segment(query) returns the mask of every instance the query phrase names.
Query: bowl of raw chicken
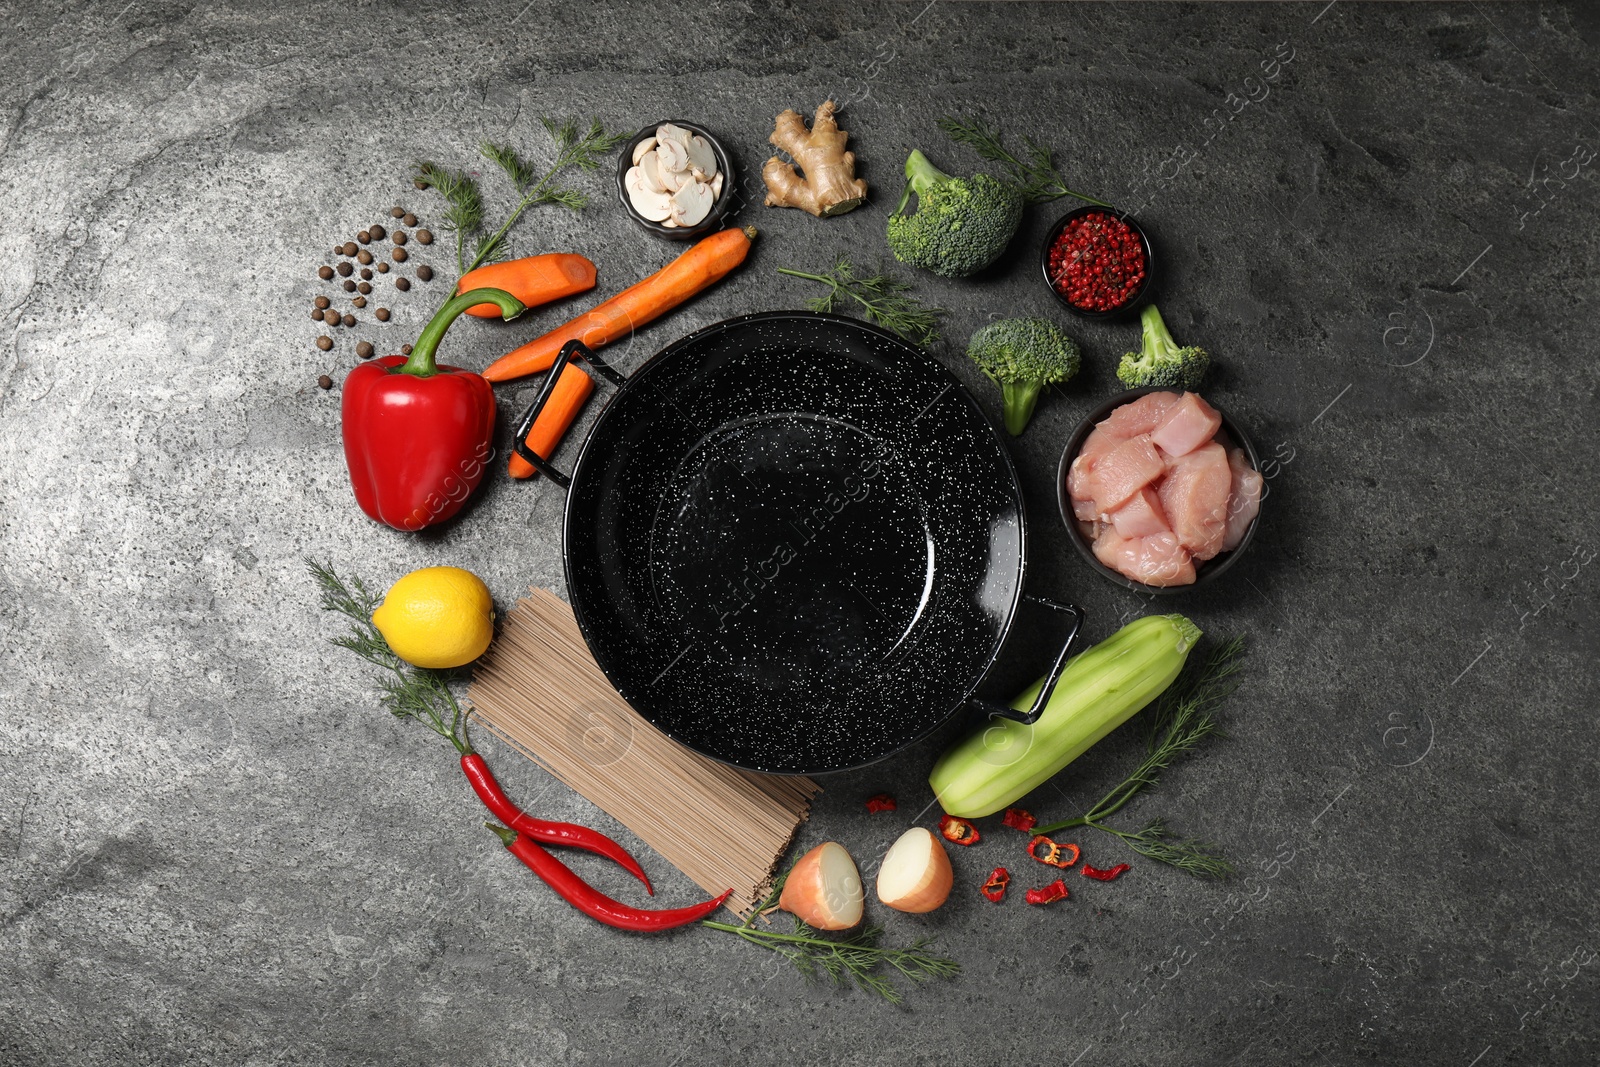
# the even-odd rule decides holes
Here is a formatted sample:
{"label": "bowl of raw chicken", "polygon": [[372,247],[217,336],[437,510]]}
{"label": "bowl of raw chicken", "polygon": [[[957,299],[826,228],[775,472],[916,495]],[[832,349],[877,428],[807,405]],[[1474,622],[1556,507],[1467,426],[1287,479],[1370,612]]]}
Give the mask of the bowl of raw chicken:
{"label": "bowl of raw chicken", "polygon": [[1253,445],[1237,424],[1198,394],[1161,387],[1129,391],[1103,404],[1079,425],[1064,449],[1057,480],[1060,510],[1074,545],[1095,570],[1127,588],[1157,594],[1176,593],[1216,579],[1243,555],[1258,525],[1264,482]]}

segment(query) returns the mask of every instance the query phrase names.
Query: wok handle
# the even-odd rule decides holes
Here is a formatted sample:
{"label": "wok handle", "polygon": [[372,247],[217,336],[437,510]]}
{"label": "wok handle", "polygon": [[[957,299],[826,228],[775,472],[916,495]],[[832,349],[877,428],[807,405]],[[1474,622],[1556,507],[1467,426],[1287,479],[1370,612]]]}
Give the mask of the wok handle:
{"label": "wok handle", "polygon": [[1069,653],[1083,622],[1084,612],[1076,606],[1063,604],[1041,597],[1026,595],[1024,599],[1062,614],[1070,615],[1072,620],[1059,653],[1036,698],[1028,711],[1019,711],[1009,706],[975,697],[971,698],[972,702],[991,717],[1002,717],[1026,724],[1032,724],[1039,718],[1049,701],[1069,658]]}
{"label": "wok handle", "polygon": [[558,470],[547,460],[539,456],[527,446],[526,439],[538,417],[549,401],[564,370],[574,357],[579,357],[616,386],[622,386],[626,381],[625,377],[580,340],[572,338],[563,345],[536,398],[515,429],[512,441],[513,450],[543,475],[565,490],[571,487],[571,477]]}

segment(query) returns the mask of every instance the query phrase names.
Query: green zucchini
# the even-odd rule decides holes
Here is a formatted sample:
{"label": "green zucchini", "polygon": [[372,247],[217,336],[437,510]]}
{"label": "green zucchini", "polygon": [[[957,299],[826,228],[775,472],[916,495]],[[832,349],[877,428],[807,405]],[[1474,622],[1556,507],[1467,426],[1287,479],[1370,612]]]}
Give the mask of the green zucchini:
{"label": "green zucchini", "polygon": [[[1030,725],[998,717],[947,750],[932,769],[929,784],[947,814],[972,819],[1000,811],[1036,789],[1162,693],[1177,678],[1202,632],[1182,614],[1146,616],[1130,623],[1103,642],[1071,658],[1038,721]],[[1042,680],[1012,701],[1012,708],[1028,710],[1043,685]]]}

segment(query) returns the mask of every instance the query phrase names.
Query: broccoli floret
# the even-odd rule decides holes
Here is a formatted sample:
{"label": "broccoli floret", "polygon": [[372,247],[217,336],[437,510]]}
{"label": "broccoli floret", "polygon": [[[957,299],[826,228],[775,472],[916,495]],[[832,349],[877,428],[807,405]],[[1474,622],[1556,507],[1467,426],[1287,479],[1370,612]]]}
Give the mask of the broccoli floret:
{"label": "broccoli floret", "polygon": [[1081,360],[1079,345],[1054,323],[1038,318],[1022,318],[998,321],[980,329],[970,338],[968,355],[988,377],[1001,385],[1004,403],[1004,420],[1007,430],[1014,436],[1019,435],[1030,420],[1040,393],[1047,384],[1065,382],[1077,373]]}
{"label": "broccoli floret", "polygon": [[[920,151],[913,150],[904,167],[908,182],[903,195],[887,225],[888,244],[898,260],[945,277],[966,277],[996,261],[1019,227],[1025,202],[1023,194],[1014,187],[983,173],[969,178],[954,177],[939,170]],[[919,197],[916,213],[903,213],[913,192]]]}
{"label": "broccoli floret", "polygon": [[1179,347],[1168,330],[1157,307],[1153,304],[1146,307],[1141,314],[1143,336],[1141,353],[1124,353],[1117,368],[1117,378],[1129,388],[1156,387],[1174,387],[1189,391],[1197,391],[1209,367],[1210,357],[1204,349],[1193,346]]}

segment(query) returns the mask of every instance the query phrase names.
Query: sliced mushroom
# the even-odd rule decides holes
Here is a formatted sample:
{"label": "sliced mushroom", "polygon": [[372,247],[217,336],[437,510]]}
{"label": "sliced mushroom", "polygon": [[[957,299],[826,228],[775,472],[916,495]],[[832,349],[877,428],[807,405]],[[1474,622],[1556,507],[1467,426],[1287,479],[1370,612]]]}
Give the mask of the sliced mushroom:
{"label": "sliced mushroom", "polygon": [[665,227],[672,228],[678,228],[678,223],[669,217],[668,219],[663,220],[661,224]]}
{"label": "sliced mushroom", "polygon": [[629,169],[625,175],[624,184],[633,207],[645,218],[657,222],[663,222],[672,216],[675,202],[667,194],[649,188],[642,168],[637,166]]}
{"label": "sliced mushroom", "polygon": [[683,226],[695,226],[704,220],[710,211],[715,198],[708,184],[691,181],[672,195],[671,217]]}
{"label": "sliced mushroom", "polygon": [[638,143],[634,148],[632,154],[632,162],[635,166],[639,165],[643,156],[654,148],[657,142],[657,138],[653,136],[646,138]]}
{"label": "sliced mushroom", "polygon": [[676,141],[687,146],[693,134],[687,129],[668,123],[658,127],[656,134],[658,141],[664,141],[671,140]]}
{"label": "sliced mushroom", "polygon": [[710,185],[714,200],[721,197],[723,186],[723,175],[719,173],[712,178]]}
{"label": "sliced mushroom", "polygon": [[656,151],[651,151],[644,154],[637,165],[642,172],[645,186],[654,192],[669,193],[676,190],[676,184],[669,188],[661,176],[658,165],[658,157]]}
{"label": "sliced mushroom", "polygon": [[687,152],[690,169],[698,180],[708,181],[717,174],[717,162],[715,154],[709,143],[703,136],[694,135],[687,145]]}
{"label": "sliced mushroom", "polygon": [[689,154],[687,146],[681,142],[669,139],[658,140],[656,151],[659,168],[664,172],[686,172],[689,167]]}

